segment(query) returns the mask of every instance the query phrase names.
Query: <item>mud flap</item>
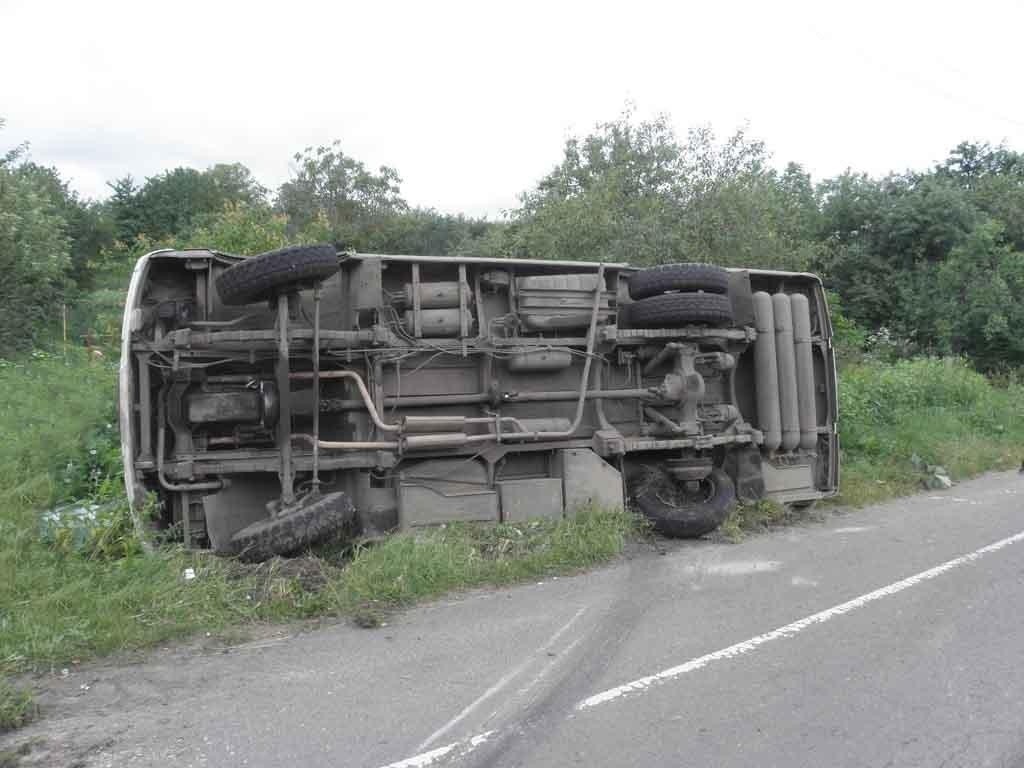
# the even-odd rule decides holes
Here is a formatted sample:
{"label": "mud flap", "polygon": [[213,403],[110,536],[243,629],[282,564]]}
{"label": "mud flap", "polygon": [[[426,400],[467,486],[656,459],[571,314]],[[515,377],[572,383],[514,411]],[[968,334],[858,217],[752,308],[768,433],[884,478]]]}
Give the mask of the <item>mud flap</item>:
{"label": "mud flap", "polygon": [[762,467],[762,457],[758,447],[751,445],[737,447],[727,452],[724,460],[723,467],[726,472],[734,481],[737,497],[741,501],[755,501],[764,497],[765,491],[765,485]]}

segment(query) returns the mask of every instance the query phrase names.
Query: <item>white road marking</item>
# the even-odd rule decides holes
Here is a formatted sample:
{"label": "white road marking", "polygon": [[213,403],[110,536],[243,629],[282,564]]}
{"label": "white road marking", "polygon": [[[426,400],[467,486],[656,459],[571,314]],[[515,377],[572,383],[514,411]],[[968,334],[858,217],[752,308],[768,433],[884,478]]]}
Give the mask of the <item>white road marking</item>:
{"label": "white road marking", "polygon": [[[545,654],[558,640],[580,617],[585,612],[586,607],[581,608],[532,655],[500,679],[446,723],[435,731],[416,748],[420,750],[424,750],[443,736],[473,712],[483,703],[504,688],[540,656]],[[520,689],[519,693],[525,693],[543,677],[546,671],[555,661],[551,661],[525,688]]]}
{"label": "white road marking", "polygon": [[[895,594],[1011,545],[1024,540],[1024,531],[906,578],[753,638],[690,660],[682,664],[593,695],[577,703],[573,710],[580,712],[615,700],[626,695],[640,693],[658,684],[666,682],[702,668],[713,662],[744,655],[773,640],[792,636],[811,626],[822,623],[860,608],[872,602]],[[380,768],[425,768],[444,758],[456,758],[465,756],[499,732],[496,728],[387,765]],[[582,608],[549,642],[553,642],[582,612]]]}
{"label": "white road marking", "polygon": [[832,532],[837,534],[858,533],[873,530],[876,526],[849,526],[833,529]]}
{"label": "white road marking", "polygon": [[1020,541],[1024,540],[1024,531],[993,543],[972,552],[817,613],[752,638],[690,660],[684,663],[593,695],[576,704],[575,710],[580,711],[604,704],[626,695],[642,692],[655,685],[669,681],[702,668],[713,662],[746,654],[771,641],[792,636],[814,625],[822,623],[860,608],[872,602],[895,594]]}
{"label": "white road marking", "polygon": [[425,768],[433,764],[440,759],[448,757],[462,757],[467,755],[489,739],[489,738],[497,732],[492,730],[470,737],[465,738],[447,745],[383,766],[381,768]]}

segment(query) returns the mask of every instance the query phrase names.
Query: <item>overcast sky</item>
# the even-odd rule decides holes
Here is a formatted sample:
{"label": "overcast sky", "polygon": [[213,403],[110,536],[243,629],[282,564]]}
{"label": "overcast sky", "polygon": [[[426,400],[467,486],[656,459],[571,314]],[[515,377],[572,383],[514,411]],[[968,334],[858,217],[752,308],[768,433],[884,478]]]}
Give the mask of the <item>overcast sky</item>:
{"label": "overcast sky", "polygon": [[497,216],[558,161],[564,140],[618,115],[629,101],[641,117],[667,112],[680,136],[692,125],[707,123],[722,137],[744,124],[767,144],[778,164],[799,161],[819,179],[850,167],[875,174],[928,166],[963,139],[1003,142],[1024,151],[1023,58],[1024,2],[969,2],[671,2],[443,2],[191,2],[58,2],[0,0],[0,116],[7,118],[0,149],[28,139],[34,161],[55,165],[84,196],[106,196],[106,182],[129,173],[140,179],[180,164],[202,168],[217,162],[243,162],[270,188],[288,178],[294,152],[339,138],[344,151],[372,166],[388,163],[401,173],[406,200],[445,211]]}

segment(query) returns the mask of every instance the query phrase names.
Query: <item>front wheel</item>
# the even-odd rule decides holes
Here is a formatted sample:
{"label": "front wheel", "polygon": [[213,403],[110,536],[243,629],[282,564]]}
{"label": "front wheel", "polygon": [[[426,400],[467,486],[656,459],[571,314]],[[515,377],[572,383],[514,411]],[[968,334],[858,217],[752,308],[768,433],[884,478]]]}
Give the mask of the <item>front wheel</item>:
{"label": "front wheel", "polygon": [[356,519],[356,511],[348,495],[342,492],[335,492],[284,511],[275,516],[258,521],[235,533],[231,539],[232,551],[242,560],[248,562],[260,562],[276,555],[287,555],[303,549],[341,530]]}
{"label": "front wheel", "polygon": [[722,469],[714,469],[695,489],[688,489],[687,485],[670,476],[666,471],[656,467],[647,467],[634,485],[634,500],[637,507],[651,523],[654,530],[666,536],[676,538],[694,538],[702,536],[718,528],[736,505],[736,491],[732,480]]}
{"label": "front wheel", "polygon": [[243,305],[267,300],[280,292],[298,289],[329,278],[339,269],[338,255],[333,245],[299,245],[288,247],[254,256],[238,263],[225,270],[216,280],[217,290],[222,302],[227,305]]}

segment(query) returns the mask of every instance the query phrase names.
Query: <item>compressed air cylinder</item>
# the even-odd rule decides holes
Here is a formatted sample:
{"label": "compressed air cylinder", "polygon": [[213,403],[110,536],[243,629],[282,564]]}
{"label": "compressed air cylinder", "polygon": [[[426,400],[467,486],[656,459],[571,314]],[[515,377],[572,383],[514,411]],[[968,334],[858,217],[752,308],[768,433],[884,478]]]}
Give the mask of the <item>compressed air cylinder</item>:
{"label": "compressed air cylinder", "polygon": [[799,412],[799,398],[796,373],[795,352],[793,341],[793,323],[790,297],[782,292],[772,295],[775,331],[775,341],[778,372],[780,408],[782,427],[781,450],[791,451],[799,445],[800,435]]}
{"label": "compressed air cylinder", "polygon": [[[432,283],[419,283],[420,305],[421,309],[444,308],[456,308],[460,306],[459,282],[436,282]],[[403,289],[405,305],[410,307],[414,306],[414,292],[412,284],[405,284]]]}
{"label": "compressed air cylinder", "polygon": [[[420,311],[422,335],[428,338],[458,336],[460,332],[462,316],[459,309],[425,309]],[[414,333],[415,323],[415,310],[406,310],[403,314],[403,327],[407,333]],[[473,323],[471,315],[467,309],[466,314],[467,327]]]}
{"label": "compressed air cylinder", "polygon": [[768,293],[762,291],[753,294],[753,300],[757,337],[754,343],[756,398],[757,403],[758,425],[763,434],[763,448],[770,452],[777,450],[781,443],[781,423],[777,361],[775,345],[774,317],[772,300]]}
{"label": "compressed air cylinder", "polygon": [[799,447],[804,450],[814,450],[817,444],[817,426],[816,399],[813,365],[809,303],[807,297],[801,294],[790,294],[793,322],[793,329],[797,382],[800,435]]}

